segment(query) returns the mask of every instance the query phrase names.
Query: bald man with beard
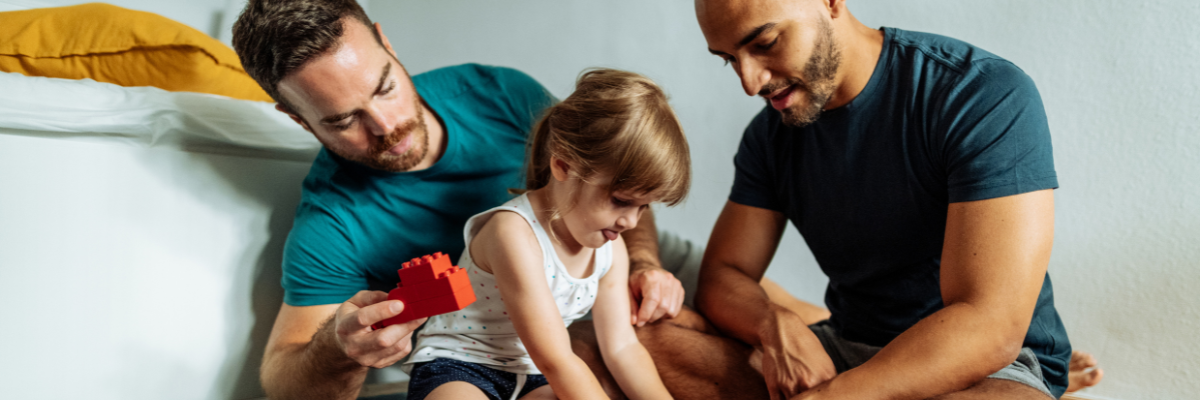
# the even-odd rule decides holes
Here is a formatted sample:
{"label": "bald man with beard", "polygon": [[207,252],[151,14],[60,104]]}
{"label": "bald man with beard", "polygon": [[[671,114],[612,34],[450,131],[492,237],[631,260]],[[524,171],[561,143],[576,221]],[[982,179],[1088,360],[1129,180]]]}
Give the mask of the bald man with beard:
{"label": "bald man with beard", "polygon": [[[736,176],[731,195],[714,228],[702,263],[696,305],[703,317],[691,313],[645,328],[640,334],[676,398],[907,399],[1058,399],[1067,389],[1072,352],[1067,333],[1055,309],[1048,267],[1053,238],[1055,174],[1049,129],[1040,96],[1032,80],[1014,64],[970,44],[947,37],[892,28],[872,29],[855,19],[842,0],[696,0],[696,15],[710,51],[734,69],[747,95],[763,97],[768,105],[749,123],[735,158]],[[761,281],[789,222],[800,231],[829,281],[825,299],[829,311],[797,301]],[[1100,379],[1097,369],[1080,380],[1086,386]],[[1095,364],[1091,356],[1083,355],[1075,367]]]}

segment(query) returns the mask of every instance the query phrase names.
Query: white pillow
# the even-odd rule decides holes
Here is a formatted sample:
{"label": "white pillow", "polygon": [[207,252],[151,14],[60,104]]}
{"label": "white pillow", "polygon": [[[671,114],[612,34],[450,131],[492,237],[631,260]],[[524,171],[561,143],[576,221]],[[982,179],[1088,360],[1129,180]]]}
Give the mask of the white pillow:
{"label": "white pillow", "polygon": [[86,79],[76,80],[25,76],[18,73],[0,73],[0,133],[94,141],[119,142],[148,147],[161,147],[203,152],[304,161],[310,161],[321,147],[315,138],[284,114],[275,110],[273,103],[239,100],[216,95],[182,92],[170,92],[151,87],[125,87]]}

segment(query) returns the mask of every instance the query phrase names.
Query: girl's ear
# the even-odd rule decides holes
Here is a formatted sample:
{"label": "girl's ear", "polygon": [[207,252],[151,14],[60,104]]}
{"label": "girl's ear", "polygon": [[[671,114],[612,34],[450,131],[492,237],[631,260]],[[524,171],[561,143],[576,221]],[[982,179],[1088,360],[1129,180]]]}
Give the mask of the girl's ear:
{"label": "girl's ear", "polygon": [[564,182],[568,180],[570,176],[571,168],[570,164],[563,160],[555,156],[551,156],[550,163],[550,167],[552,175],[556,181]]}

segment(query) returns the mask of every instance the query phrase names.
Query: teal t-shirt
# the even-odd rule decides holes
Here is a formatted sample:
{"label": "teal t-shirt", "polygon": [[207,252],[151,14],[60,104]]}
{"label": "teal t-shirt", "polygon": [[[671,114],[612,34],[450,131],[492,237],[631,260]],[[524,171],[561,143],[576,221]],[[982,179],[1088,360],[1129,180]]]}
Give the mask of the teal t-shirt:
{"label": "teal t-shirt", "polygon": [[[937,35],[886,28],[883,48],[870,80],[857,97],[844,106],[823,112],[815,123],[798,129],[784,125],[778,112],[767,106],[748,126],[735,159],[736,177],[729,199],[740,204],[777,211],[785,215],[800,232],[829,281],[825,297],[833,328],[845,339],[882,347],[924,318],[941,309],[940,265],[949,204],[1002,197],[1058,187],[1048,120],[1033,80],[1012,63],[964,42]],[[1067,334],[1054,306],[1051,279],[1047,274],[1023,345],[1036,352],[1046,384],[1057,397],[1065,390],[1071,349]]]}
{"label": "teal t-shirt", "polygon": [[417,92],[444,124],[447,140],[445,154],[429,169],[411,172],[395,173],[376,170],[355,163],[322,149],[303,183],[302,198],[284,248],[282,284],[287,305],[300,306],[342,303],[362,289],[387,290],[395,286],[400,264],[414,257],[437,252],[447,253],[456,264],[464,248],[463,227],[469,217],[512,199],[507,189],[524,187],[523,172],[526,139],[534,123],[556,99],[531,77],[514,69],[468,64],[434,70],[412,77]]}

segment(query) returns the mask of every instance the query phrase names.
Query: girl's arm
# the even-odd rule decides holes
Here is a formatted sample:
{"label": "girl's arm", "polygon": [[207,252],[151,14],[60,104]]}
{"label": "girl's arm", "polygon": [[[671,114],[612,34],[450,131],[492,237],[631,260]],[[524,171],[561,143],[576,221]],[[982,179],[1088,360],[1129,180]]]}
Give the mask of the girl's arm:
{"label": "girl's arm", "polygon": [[[503,301],[519,336],[539,370],[544,374],[556,396],[561,399],[608,399],[599,383],[587,365],[573,353],[567,331],[544,275],[544,262],[540,246],[528,222],[516,213],[502,211],[495,214],[471,242],[469,251],[478,266],[493,273],[496,278]],[[629,325],[628,306],[626,306],[624,320]]]}
{"label": "girl's arm", "polygon": [[606,365],[626,396],[632,399],[667,399],[671,398],[658,374],[654,363],[649,354],[639,341],[630,320],[631,301],[627,282],[629,271],[629,261],[624,239],[618,238],[613,244],[613,264],[611,270],[601,279],[599,294],[593,307],[593,317],[599,346]]}

